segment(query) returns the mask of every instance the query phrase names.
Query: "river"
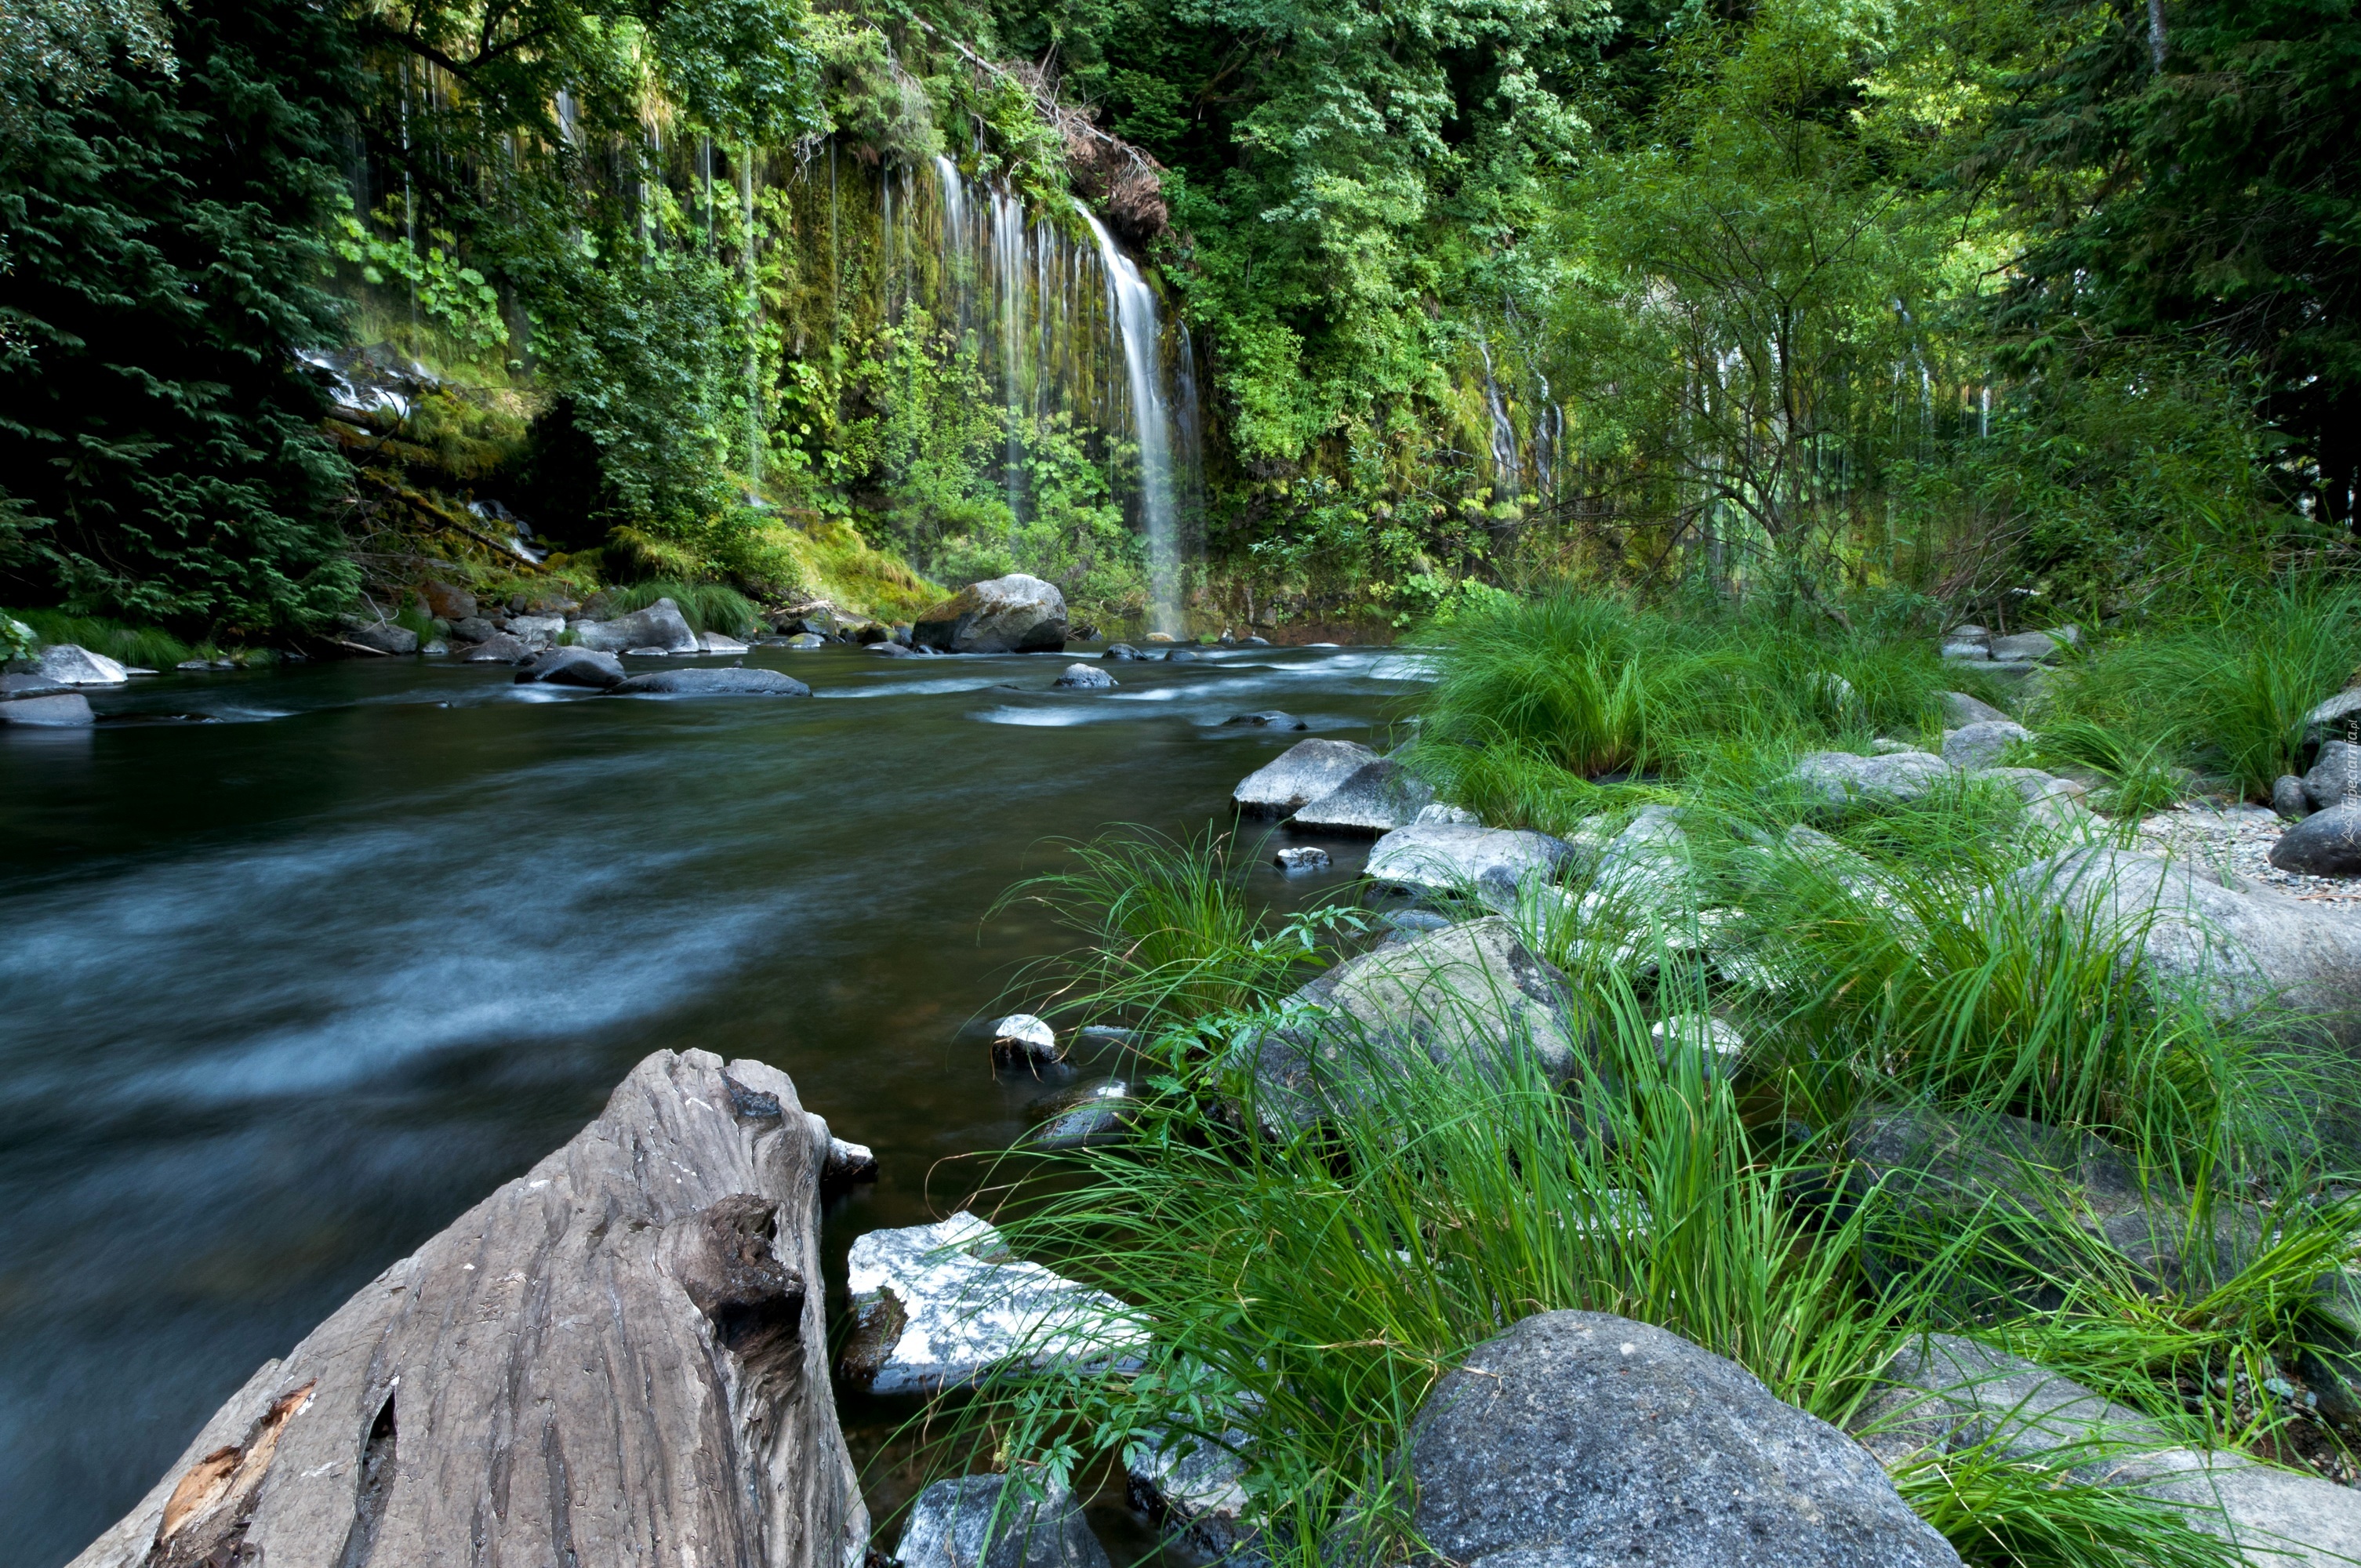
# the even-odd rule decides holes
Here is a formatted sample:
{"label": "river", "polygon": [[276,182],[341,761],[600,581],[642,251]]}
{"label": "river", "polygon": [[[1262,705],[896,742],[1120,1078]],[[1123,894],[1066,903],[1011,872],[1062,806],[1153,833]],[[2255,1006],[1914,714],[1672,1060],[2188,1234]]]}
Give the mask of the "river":
{"label": "river", "polygon": [[[1279,707],[1335,738],[1381,740],[1417,689],[1414,661],[1378,650],[1224,649],[1195,663],[1114,664],[1115,693],[1053,692],[1051,657],[910,658],[761,650],[749,658],[810,682],[815,700],[613,698],[515,685],[506,667],[391,659],[146,679],[93,700],[105,722],[91,731],[0,729],[0,1561],[39,1568],[63,1563],[146,1492],[219,1402],[370,1277],[587,1123],[632,1063],[654,1048],[700,1047],[777,1064],[840,1135],[875,1146],[883,1179],[835,1204],[827,1225],[829,1269],[862,1231],[936,1218],[962,1198],[960,1155],[1005,1146],[1038,1114],[1038,1085],[994,1072],[975,1023],[1010,1006],[1021,966],[1067,940],[1038,914],[983,916],[1012,882],[1058,863],[1057,839],[1133,822],[1183,835],[1223,819],[1235,781],[1302,736],[1222,724],[1230,715]],[[1262,897],[1293,905],[1351,877],[1366,847],[1327,840],[1336,869],[1308,879],[1254,872]]]}

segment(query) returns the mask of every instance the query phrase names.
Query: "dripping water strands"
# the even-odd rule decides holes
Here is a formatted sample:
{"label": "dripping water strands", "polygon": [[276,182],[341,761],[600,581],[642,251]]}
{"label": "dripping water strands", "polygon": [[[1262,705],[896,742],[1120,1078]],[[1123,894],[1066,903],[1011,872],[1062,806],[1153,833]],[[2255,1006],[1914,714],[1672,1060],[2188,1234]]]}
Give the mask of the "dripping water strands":
{"label": "dripping water strands", "polygon": [[1163,389],[1159,360],[1159,331],[1155,299],[1135,264],[1121,250],[1105,226],[1078,200],[1074,204],[1097,243],[1109,298],[1124,349],[1133,430],[1138,452],[1143,532],[1147,548],[1151,629],[1176,634],[1181,630],[1170,411]]}
{"label": "dripping water strands", "polygon": [[1485,370],[1485,391],[1491,429],[1491,452],[1496,472],[1495,500],[1512,500],[1519,492],[1521,477],[1517,440],[1495,373],[1488,344],[1478,338],[1477,345]]}

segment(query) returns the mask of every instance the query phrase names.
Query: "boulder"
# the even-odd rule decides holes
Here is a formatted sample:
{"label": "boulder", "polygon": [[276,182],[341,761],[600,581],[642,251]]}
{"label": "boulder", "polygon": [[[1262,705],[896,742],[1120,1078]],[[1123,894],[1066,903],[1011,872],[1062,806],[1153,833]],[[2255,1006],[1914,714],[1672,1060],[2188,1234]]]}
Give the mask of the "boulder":
{"label": "boulder", "polygon": [[1163,662],[1198,662],[1200,657],[1198,653],[1185,647],[1175,647],[1163,654]]}
{"label": "boulder", "polygon": [[805,1113],[813,1139],[816,1157],[819,1163],[821,1187],[824,1191],[837,1190],[856,1183],[875,1180],[880,1173],[874,1152],[867,1146],[835,1137],[826,1119],[814,1113]]}
{"label": "boulder", "polygon": [[1935,1334],[1907,1348],[1883,1371],[1888,1387],[1866,1404],[1852,1424],[1865,1445],[1891,1466],[1928,1450],[1989,1442],[2000,1453],[2031,1459],[2079,1448],[2075,1478],[2127,1487],[2179,1508],[2187,1525],[2238,1544],[2249,1563],[2313,1568],[2361,1561],[2361,1493],[2322,1478],[2268,1466],[2224,1447],[2203,1452],[2180,1447],[2158,1423],[2024,1358],[1951,1335]]}
{"label": "boulder", "polygon": [[1744,1036],[1736,1027],[1706,1013],[1686,1013],[1653,1023],[1649,1036],[1659,1060],[1670,1063],[1676,1055],[1696,1054],[1703,1056],[1708,1076],[1735,1077],[1741,1062],[1746,1044]]}
{"label": "boulder", "polygon": [[697,641],[698,651],[707,654],[742,655],[750,651],[747,643],[737,639],[708,630],[698,634]]}
{"label": "boulder", "polygon": [[2361,795],[2310,816],[2287,830],[2268,852],[2269,864],[2281,870],[2316,877],[2339,878],[2361,877]]}
{"label": "boulder", "polygon": [[1992,660],[2004,663],[2045,663],[2056,661],[2067,646],[2079,640],[2079,634],[2069,628],[2046,630],[2036,630],[1993,638],[1990,647]]}
{"label": "boulder", "polygon": [[731,667],[697,667],[663,671],[629,676],[609,688],[612,695],[660,695],[701,696],[739,695],[807,697],[812,694],[807,685],[776,671],[761,668]]}
{"label": "boulder", "polygon": [[1045,1477],[1030,1481],[1012,1475],[973,1475],[934,1482],[913,1503],[893,1560],[902,1568],[1110,1568],[1110,1558],[1090,1530],[1082,1509],[1071,1490]]}
{"label": "boulder", "polygon": [[993,1026],[993,1053],[994,1061],[1005,1065],[1039,1064],[1060,1061],[1062,1057],[1051,1025],[1031,1014],[1003,1016]]}
{"label": "boulder", "polygon": [[1993,706],[1967,694],[1957,692],[1945,692],[1941,699],[1943,722],[1949,728],[1964,728],[1976,724],[2007,719],[2007,715]]}
{"label": "boulder", "polygon": [[[0,673],[0,701],[67,693],[76,689],[72,685],[49,679],[37,674],[26,672]],[[211,663],[202,660],[185,662],[177,667],[183,669],[211,669]]]}
{"label": "boulder", "polygon": [[826,646],[829,639],[819,633],[809,631],[795,633],[778,641],[778,645],[799,651],[807,651]]}
{"label": "boulder", "polygon": [[[1613,911],[1627,919],[1657,915],[1692,903],[1690,848],[1678,808],[1655,803],[1642,807],[1623,828],[1592,850],[1592,878],[1578,907],[1586,920],[1595,920]],[[1587,842],[1570,846],[1579,857],[1591,848]]]}
{"label": "boulder", "polygon": [[436,580],[429,580],[423,585],[421,592],[429,616],[455,623],[478,616],[478,607],[476,596],[464,588]]}
{"label": "boulder", "polygon": [[1788,782],[1814,796],[1828,809],[1839,812],[1861,804],[1904,803],[1923,797],[1953,776],[1951,768],[1941,757],[1919,751],[1867,758],[1842,752],[1819,751],[1805,754],[1788,777]]}
{"label": "boulder", "polygon": [[1369,880],[1383,886],[1434,893],[1471,892],[1496,908],[1514,909],[1520,888],[1530,883],[1553,883],[1576,858],[1576,851],[1563,840],[1532,830],[1491,829],[1477,826],[1414,824],[1385,833],[1373,849],[1365,870]]}
{"label": "boulder", "polygon": [[1216,1442],[1163,1429],[1149,1431],[1126,1461],[1128,1500],[1187,1548],[1235,1568],[1264,1568],[1269,1558],[1257,1544],[1259,1532],[1249,1523],[1253,1503],[1244,1486],[1245,1467],[1240,1456],[1249,1434],[1232,1427]]}
{"label": "boulder", "polygon": [[1089,664],[1078,663],[1069,665],[1052,683],[1059,688],[1103,690],[1115,688],[1117,685],[1114,677],[1102,669]]}
{"label": "boulder", "polygon": [[1118,1142],[1127,1135],[1134,1104],[1127,1085],[1119,1081],[1110,1081],[1090,1088],[1063,1105],[1029,1140],[1032,1146],[1046,1150],[1071,1149]]}
{"label": "boulder", "polygon": [[554,645],[566,630],[566,622],[563,616],[553,615],[513,614],[505,619],[501,628],[507,634],[517,639],[533,652]]}
{"label": "boulder", "polygon": [[457,619],[451,623],[449,635],[453,640],[462,642],[481,642],[502,633],[489,620],[478,616]]}
{"label": "boulder", "polygon": [[2044,907],[2063,907],[2099,929],[2144,935],[2138,962],[2156,983],[2170,992],[2190,991],[2215,1016],[2226,1017],[2279,1005],[2317,1021],[2351,1046],[2361,1047],[2361,915],[2265,891],[2241,892],[2184,866],[2113,848],[2092,846],[2070,850],[2027,866],[2008,879],[2012,894]]}
{"label": "boulder", "polygon": [[1964,771],[1994,767],[2012,746],[2031,740],[2031,732],[2014,721],[2004,718],[1973,723],[1947,732],[1942,742],[1942,757],[1954,767]]}
{"label": "boulder", "polygon": [[24,696],[0,702],[0,724],[35,728],[87,728],[94,723],[94,716],[86,697],[77,691],[49,695]]}
{"label": "boulder", "polygon": [[2324,810],[2348,801],[2361,800],[2361,747],[2342,740],[2331,740],[2322,744],[2313,765],[2301,780],[2305,795],[2313,810]]}
{"label": "boulder", "polygon": [[1257,713],[1234,715],[1224,721],[1224,727],[1248,727],[1264,728],[1280,730],[1301,730],[1309,729],[1308,722],[1279,710],[1267,710]]}
{"label": "boulder", "polygon": [[887,641],[866,644],[863,649],[864,652],[890,657],[906,657],[912,655],[913,650],[898,642]]}
{"label": "boulder", "polygon": [[1246,816],[1283,817],[1332,793],[1363,767],[1378,759],[1366,745],[1316,738],[1301,741],[1243,780],[1233,793],[1234,808]]}
{"label": "boulder", "polygon": [[1063,647],[1067,633],[1067,608],[1057,587],[1027,574],[1013,574],[973,584],[921,614],[911,625],[911,642],[951,652],[985,653],[1059,650]]}
{"label": "boulder", "polygon": [[2313,809],[2301,777],[2282,774],[2275,781],[2271,792],[2271,806],[2276,814],[2285,819],[2299,821],[2312,813]]}
{"label": "boulder", "polygon": [[1993,657],[1992,634],[1987,629],[1977,625],[1964,624],[1951,629],[1940,638],[1940,653],[1944,659],[1987,661]]}
{"label": "boulder", "polygon": [[1093,1367],[1127,1361],[1144,1346],[1146,1335],[1117,1299],[1012,1255],[995,1227],[963,1211],[937,1224],[868,1233],[853,1241],[847,1266],[855,1324],[840,1358],[839,1374],[848,1385],[883,1394],[928,1391],[973,1382],[990,1373],[1076,1362]]}
{"label": "boulder", "polygon": [[693,653],[700,651],[697,636],[671,598],[662,598],[647,608],[608,620],[582,620],[572,623],[579,646],[591,651],[611,653],[644,649],[668,653]]}
{"label": "boulder", "polygon": [[[42,680],[63,686],[108,685],[126,684],[128,677],[125,666],[113,659],[70,643],[49,645],[39,651],[35,672]],[[415,636],[412,636],[412,648],[415,648]]]}
{"label": "boulder", "polygon": [[2334,735],[2346,735],[2349,726],[2361,720],[2361,686],[2356,686],[2328,697],[2311,710],[2305,718],[2305,739],[2307,744],[2319,744]]}
{"label": "boulder", "polygon": [[1102,655],[1103,660],[1117,662],[1138,661],[1144,657],[1138,650],[1126,642],[1115,642],[1105,649]]}
{"label": "boulder", "polygon": [[1327,850],[1307,846],[1295,846],[1279,849],[1273,856],[1273,863],[1281,870],[1290,873],[1329,870],[1334,862]]}
{"label": "boulder", "polygon": [[1476,813],[1462,806],[1442,802],[1433,802],[1422,808],[1411,826],[1483,826],[1481,817]]}
{"label": "boulder", "polygon": [[1528,948],[1509,919],[1491,916],[1424,933],[1354,958],[1297,991],[1254,1047],[1258,1117],[1266,1126],[1309,1125],[1332,1108],[1362,1102],[1377,1080],[1418,1070],[1500,1078],[1514,1060],[1527,1060],[1551,1081],[1565,1082],[1576,1072],[1577,1043],[1584,1036],[1565,976]]}
{"label": "boulder", "polygon": [[335,641],[350,650],[379,655],[401,656],[414,654],[419,651],[419,638],[415,632],[405,627],[356,617],[340,618]]}
{"label": "boulder", "polygon": [[1440,1558],[1472,1568],[1957,1568],[1960,1559],[1942,1536],[1908,1508],[1872,1456],[1845,1433],[1775,1398],[1744,1368],[1655,1326],[1598,1313],[1562,1310],[1529,1317],[1476,1350],[1430,1393],[1414,1423],[1410,1464],[1416,1488],[1415,1529]]}
{"label": "boulder", "polygon": [[518,640],[505,633],[495,632],[484,640],[465,648],[460,656],[460,663],[522,663],[533,656],[533,652]]}
{"label": "boulder", "polygon": [[639,1063],[588,1127],[375,1278],[281,1360],[269,1361],[218,1411],[145,1499],[76,1560],[76,1568],[162,1568],[162,1564],[565,1563],[581,1568],[839,1567],[861,1561],[869,1525],[829,1383],[815,1145],[788,1078],[764,1064],[663,1050]]}
{"label": "boulder", "polygon": [[626,677],[620,663],[613,654],[576,646],[563,646],[544,650],[517,673],[517,684],[547,683],[604,690],[620,685]]}
{"label": "boulder", "polygon": [[1289,823],[1296,830],[1371,838],[1411,823],[1434,796],[1432,786],[1394,762],[1378,758],[1348,775],[1334,790],[1296,811]]}

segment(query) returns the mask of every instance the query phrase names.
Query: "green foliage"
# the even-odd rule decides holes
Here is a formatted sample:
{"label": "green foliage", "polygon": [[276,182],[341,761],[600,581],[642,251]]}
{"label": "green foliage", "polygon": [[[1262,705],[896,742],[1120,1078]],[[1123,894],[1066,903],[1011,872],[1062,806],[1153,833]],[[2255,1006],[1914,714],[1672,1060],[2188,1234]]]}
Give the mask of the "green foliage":
{"label": "green foliage", "polygon": [[53,610],[32,609],[24,612],[24,624],[43,644],[75,644],[130,666],[166,670],[196,655],[196,650],[165,631],[150,627],[135,627],[103,617],[71,615]]}
{"label": "green foliage", "polygon": [[2361,590],[2332,580],[2303,578],[2247,589],[2218,600],[2211,613],[2170,620],[2105,643],[2063,682],[2052,707],[2060,718],[2085,719],[2122,732],[2148,736],[2183,761],[2217,772],[2250,796],[2267,800],[2276,777],[2301,768],[2304,715],[2361,671]]}
{"label": "green foliage", "polygon": [[499,294],[477,269],[456,264],[450,251],[456,239],[449,231],[436,231],[423,254],[408,244],[379,237],[376,228],[396,226],[390,214],[378,215],[375,228],[354,216],[348,194],[341,192],[343,209],[336,223],[335,255],[358,268],[363,282],[379,287],[398,280],[409,286],[420,307],[451,332],[464,348],[481,354],[505,345],[508,331],[499,311]]}
{"label": "green foliage", "polygon": [[602,613],[619,615],[647,608],[663,598],[671,598],[693,630],[744,638],[762,629],[754,605],[734,588],[720,584],[652,580],[608,590],[601,599]]}
{"label": "green foliage", "polygon": [[315,430],[324,399],[291,359],[291,348],[334,340],[337,313],[318,284],[336,184],[334,105],[351,100],[356,78],[333,18],[314,6],[269,3],[199,5],[172,14],[177,75],[129,59],[71,103],[49,91],[20,101],[23,153],[0,169],[0,230],[9,235],[9,270],[0,303],[0,470],[16,506],[0,531],[0,571],[18,596],[196,630],[304,624],[342,606],[357,581],[332,510],[342,468]]}

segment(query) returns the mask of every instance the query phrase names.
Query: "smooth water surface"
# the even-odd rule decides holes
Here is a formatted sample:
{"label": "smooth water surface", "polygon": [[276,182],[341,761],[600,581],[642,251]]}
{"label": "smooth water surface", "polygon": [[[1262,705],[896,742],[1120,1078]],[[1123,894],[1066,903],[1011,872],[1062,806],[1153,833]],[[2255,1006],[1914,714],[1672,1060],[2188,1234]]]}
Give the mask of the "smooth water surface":
{"label": "smooth water surface", "polygon": [[[751,656],[811,683],[816,698],[613,698],[515,685],[506,667],[387,659],[235,674],[166,674],[93,699],[105,722],[91,731],[0,730],[0,1560],[41,1568],[66,1561],[145,1493],[218,1403],[371,1277],[577,1130],[644,1053],[695,1046],[777,1064],[840,1135],[875,1146],[884,1174],[829,1215],[829,1268],[861,1231],[933,1219],[959,1205],[976,1163],[946,1157],[1004,1146],[1037,1114],[1042,1086],[994,1074],[973,1024],[1008,1003],[1021,966],[1067,939],[1027,910],[983,920],[1012,882],[1058,863],[1055,839],[1130,821],[1184,835],[1226,815],[1232,785],[1302,735],[1221,725],[1232,714],[1279,707],[1343,739],[1379,737],[1417,687],[1414,660],[1370,650],[1235,650],[1191,663],[1115,664],[1115,693],[1055,693],[1056,657],[886,658],[838,650]],[[1291,904],[1354,874],[1365,847],[1330,843],[1337,869],[1312,881],[1256,872],[1263,894]]]}

